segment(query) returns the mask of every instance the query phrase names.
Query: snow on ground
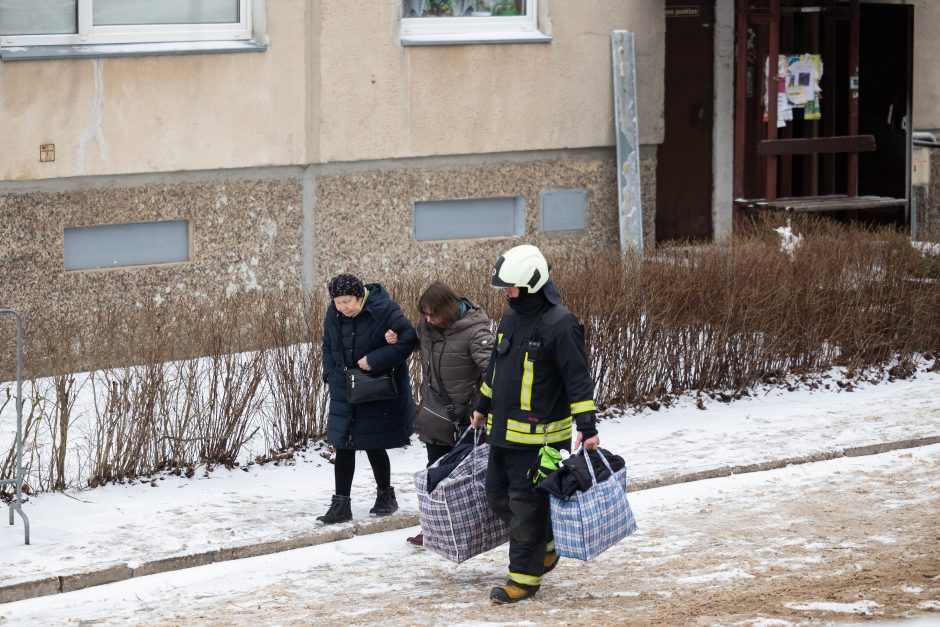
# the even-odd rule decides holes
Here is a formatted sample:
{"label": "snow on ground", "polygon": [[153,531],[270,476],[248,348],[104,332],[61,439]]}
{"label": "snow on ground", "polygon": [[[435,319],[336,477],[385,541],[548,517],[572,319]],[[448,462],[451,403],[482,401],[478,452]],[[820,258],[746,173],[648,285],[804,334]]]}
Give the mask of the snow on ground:
{"label": "snow on ground", "polygon": [[[55,624],[83,620],[117,624],[302,623],[321,616],[324,623],[483,624],[529,621],[533,623],[794,625],[872,617],[884,620],[940,611],[940,527],[940,444],[876,456],[851,458],[647,490],[630,495],[641,531],[591,563],[569,563],[524,611],[492,610],[485,591],[505,576],[505,549],[497,549],[457,567],[403,543],[414,528],[271,555],[162,574],[56,596],[0,605],[0,624]],[[31,545],[24,546],[22,522],[0,528],[0,582],[9,583],[90,570],[117,563],[135,564],[175,556],[292,537],[323,527],[314,518],[326,510],[333,487],[332,466],[313,449],[293,463],[200,473],[189,479],[169,476],[143,483],[32,497],[24,508],[31,521]],[[915,379],[843,389],[787,391],[771,387],[729,404],[707,400],[704,412],[689,398],[663,410],[621,414],[600,423],[602,445],[626,458],[632,481],[837,450],[853,446],[940,435],[940,373],[920,371]],[[404,513],[417,511],[412,477],[427,461],[422,445],[392,451],[393,480]],[[353,491],[355,520],[368,520],[375,489],[366,458],[361,454]]]}
{"label": "snow on ground", "polygon": [[[52,575],[61,575],[117,563],[140,562],[234,546],[294,537],[322,526],[314,518],[326,511],[333,488],[333,467],[313,449],[292,465],[254,465],[242,470],[219,469],[187,479],[173,476],[160,477],[154,484],[114,485],[91,490],[34,496],[23,506],[31,525],[31,545],[24,546],[21,520],[17,515],[14,526],[0,528],[0,580],[11,583]],[[774,387],[729,404],[708,401],[704,412],[688,399],[667,409],[622,415],[603,421],[599,427],[603,446],[625,457],[632,482],[735,464],[747,464],[861,445],[940,435],[940,372],[918,372],[916,379],[856,387],[853,393],[835,389],[788,392]],[[417,510],[412,476],[427,463],[424,448],[418,444],[391,452],[393,479],[404,513]],[[360,453],[353,493],[354,519],[365,520],[374,500],[374,484],[366,456]]]}
{"label": "snow on ground", "polygon": [[[493,606],[487,598],[488,589],[505,578],[506,547],[500,547],[457,566],[403,541],[415,527],[271,555],[160,574],[54,596],[0,605],[0,624],[293,625],[438,625],[547,624],[572,625],[820,625],[872,617],[884,622],[924,616],[940,599],[940,548],[935,540],[940,532],[940,444],[868,457],[849,458],[664,487],[630,494],[640,530],[589,563],[566,559],[548,576],[536,599],[513,606]],[[888,545],[869,538],[889,530],[898,542]]]}

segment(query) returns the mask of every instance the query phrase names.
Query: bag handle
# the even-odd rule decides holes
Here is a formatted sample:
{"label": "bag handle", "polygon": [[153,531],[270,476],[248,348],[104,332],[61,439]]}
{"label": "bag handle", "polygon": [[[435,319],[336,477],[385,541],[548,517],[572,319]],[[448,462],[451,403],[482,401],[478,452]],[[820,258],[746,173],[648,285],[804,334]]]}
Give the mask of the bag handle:
{"label": "bag handle", "polygon": [[466,428],[460,435],[457,440],[458,444],[471,430],[474,430],[474,449],[478,448],[481,435],[482,437],[483,428],[479,427],[475,428],[471,425]]}
{"label": "bag handle", "polygon": [[[475,460],[480,443],[479,441],[482,435],[483,431],[482,427],[475,428],[471,425],[466,428],[457,441],[459,443],[472,428],[474,431],[474,443],[470,454],[471,458],[471,468],[476,469],[476,458]],[[485,492],[485,484],[481,482],[476,482],[476,485]],[[476,473],[471,473],[472,478]]]}
{"label": "bag handle", "polygon": [[[593,464],[586,449],[582,445],[574,454],[583,453],[587,463],[587,467],[592,480],[592,485],[596,485],[597,483],[596,477],[593,468]],[[597,452],[602,461],[609,471],[611,476],[615,474],[611,466],[603,452],[598,447]]]}

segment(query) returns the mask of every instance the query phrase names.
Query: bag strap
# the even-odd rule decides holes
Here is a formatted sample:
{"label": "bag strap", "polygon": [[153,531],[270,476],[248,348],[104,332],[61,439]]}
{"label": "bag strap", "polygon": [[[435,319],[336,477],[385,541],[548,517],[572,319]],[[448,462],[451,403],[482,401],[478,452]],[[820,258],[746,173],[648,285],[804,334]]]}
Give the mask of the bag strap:
{"label": "bag strap", "polygon": [[[345,361],[345,353],[343,341],[342,324],[340,321],[339,336],[341,352],[343,359],[343,371],[348,372],[349,370],[360,371],[362,370],[357,365],[353,366],[348,366]],[[354,350],[356,331],[355,330],[355,319],[350,319],[350,324],[352,325],[351,338],[351,355],[353,359],[355,354]],[[394,371],[397,366],[393,366],[392,371]],[[340,314],[336,313],[338,317]]]}
{"label": "bag strap", "polygon": [[[438,369],[435,368],[433,360],[433,349],[429,357],[429,367],[433,376],[436,380],[440,392],[439,396],[445,401],[445,408],[451,421],[455,423],[455,428],[459,421],[454,410],[455,406],[453,402],[450,398],[444,385]],[[442,344],[439,362],[443,355],[446,344],[446,338]],[[461,440],[458,437],[457,441]]]}
{"label": "bag strap", "polygon": [[[343,360],[343,371],[347,373],[350,368],[345,361],[345,351],[343,341],[342,320],[339,318],[339,336],[341,352]],[[351,339],[352,339],[351,354],[354,358],[355,330],[355,323],[354,319],[349,319],[352,326]],[[337,311],[337,317],[341,316]]]}

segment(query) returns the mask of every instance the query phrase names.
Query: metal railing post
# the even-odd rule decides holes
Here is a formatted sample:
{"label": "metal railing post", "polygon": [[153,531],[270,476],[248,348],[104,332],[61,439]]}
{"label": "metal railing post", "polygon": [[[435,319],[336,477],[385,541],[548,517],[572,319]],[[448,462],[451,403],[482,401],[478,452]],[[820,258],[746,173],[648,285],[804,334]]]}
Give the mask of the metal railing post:
{"label": "metal railing post", "polygon": [[24,471],[22,462],[23,450],[23,435],[22,414],[23,406],[22,383],[23,352],[24,340],[22,317],[14,310],[6,308],[0,308],[0,314],[10,314],[14,316],[16,323],[16,410],[17,416],[15,478],[11,480],[0,480],[0,485],[14,485],[15,493],[15,499],[9,504],[9,524],[14,525],[14,510],[19,513],[24,522],[25,538],[25,544],[30,545],[29,530],[29,521],[22,509],[22,488],[24,476]]}

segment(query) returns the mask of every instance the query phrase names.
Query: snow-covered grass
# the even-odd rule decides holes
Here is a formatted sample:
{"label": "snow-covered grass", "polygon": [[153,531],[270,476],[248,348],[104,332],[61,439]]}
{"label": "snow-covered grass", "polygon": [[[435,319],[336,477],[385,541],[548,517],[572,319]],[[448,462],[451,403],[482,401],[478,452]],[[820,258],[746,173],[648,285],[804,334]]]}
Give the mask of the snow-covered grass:
{"label": "snow-covered grass", "polygon": [[[887,547],[870,530],[877,519],[903,543],[899,553],[922,540],[911,532],[925,527],[911,516],[924,492],[936,512],[940,447],[933,446],[869,457],[858,457],[665,487],[629,495],[641,530],[589,563],[565,560],[533,601],[508,609],[489,604],[485,591],[505,577],[506,551],[504,546],[457,566],[404,543],[415,527],[270,555],[138,578],[114,584],[0,606],[0,623],[41,625],[83,621],[104,624],[294,624],[314,620],[321,624],[440,624],[471,625],[542,624],[648,624],[652,615],[669,624],[799,625],[837,622],[855,617],[883,617],[890,593],[922,612],[937,611],[940,581],[921,581],[915,576],[879,588],[877,551]],[[330,468],[301,463],[254,473],[222,473],[152,489],[141,486],[114,486],[75,496],[93,498],[94,503],[45,494],[29,503],[36,545],[18,547],[15,529],[0,534],[0,547],[8,561],[0,571],[7,582],[25,571],[38,577],[100,564],[160,558],[171,544],[191,553],[205,547],[223,547],[251,526],[268,538],[279,532],[295,533],[316,526],[306,509],[316,502],[310,480],[328,479]],[[932,393],[940,379],[933,374],[920,380],[847,392],[785,392],[712,407],[722,427],[702,432],[696,442],[648,439],[634,430],[636,420],[624,417],[609,421],[601,430],[604,445],[625,456],[634,474],[688,454],[694,448],[721,449],[723,458],[773,454],[797,428],[804,442],[819,440],[821,421],[802,419],[807,406],[791,407],[790,400],[839,400],[842,412],[832,420],[868,429],[865,418],[874,415],[900,429],[914,408],[920,408],[919,422],[940,430],[940,401]],[[724,414],[739,404],[766,419],[760,440],[745,442],[734,437],[743,417]],[[419,446],[393,453],[396,488],[421,464]],[[845,522],[865,512],[848,512],[831,498],[841,495],[876,506],[853,530]],[[371,477],[362,469],[354,490],[358,518],[366,517]],[[898,490],[907,501],[904,512],[892,517],[877,509],[885,493]],[[697,415],[673,408],[663,417],[665,436]],[[59,538],[48,538],[50,513],[60,515]],[[859,569],[864,596],[847,599]],[[189,512],[177,507],[186,491],[197,491]],[[110,509],[110,528],[90,514]],[[403,508],[413,510],[414,496],[403,489]],[[46,562],[47,570],[32,570],[32,562]],[[288,497],[298,502],[292,512],[284,507]],[[753,588],[756,603],[741,604]]]}
{"label": "snow-covered grass", "polygon": [[[30,497],[24,508],[31,521],[32,544],[24,547],[20,522],[0,532],[0,580],[69,572],[97,564],[151,560],[220,548],[293,537],[320,527],[314,518],[326,510],[333,490],[333,467],[322,454],[326,451],[313,448],[282,461],[207,472],[202,466],[190,477],[163,474],[150,481]],[[598,425],[603,446],[627,459],[630,484],[722,467],[793,458],[870,444],[940,436],[940,373],[919,371],[914,378],[887,383],[860,382],[849,391],[834,385],[830,389],[805,387],[791,391],[772,385],[731,403],[705,398],[684,397],[657,412],[650,409],[613,411]],[[390,451],[393,479],[403,512],[417,512],[413,475],[427,463],[424,447],[418,444]],[[365,454],[359,455],[353,494],[354,519],[366,520],[376,492]],[[892,494],[883,504],[888,509],[905,506],[913,499],[930,499],[930,494]],[[867,534],[880,537],[869,541],[883,544],[890,532]],[[796,537],[791,542],[812,549],[805,539]],[[757,512],[763,505],[756,502],[749,506]],[[675,547],[681,547],[685,539],[675,538]]]}

